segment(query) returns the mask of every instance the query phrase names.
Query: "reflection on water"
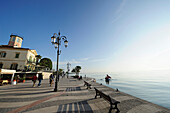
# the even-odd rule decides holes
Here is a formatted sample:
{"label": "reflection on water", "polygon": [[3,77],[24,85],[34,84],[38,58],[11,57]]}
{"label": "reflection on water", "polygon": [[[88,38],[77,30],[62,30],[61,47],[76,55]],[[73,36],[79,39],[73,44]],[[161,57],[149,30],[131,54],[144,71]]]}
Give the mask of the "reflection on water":
{"label": "reflection on water", "polygon": [[91,77],[96,78],[96,81],[105,85],[111,87],[115,89],[117,88],[121,91],[132,95],[140,98],[151,102],[165,107],[170,109],[170,72],[160,72],[156,71],[158,72],[148,72],[128,73],[112,73],[108,74],[113,78],[109,81],[109,83],[104,81],[106,80],[104,78],[106,74],[104,73],[100,73],[86,74],[87,77]]}

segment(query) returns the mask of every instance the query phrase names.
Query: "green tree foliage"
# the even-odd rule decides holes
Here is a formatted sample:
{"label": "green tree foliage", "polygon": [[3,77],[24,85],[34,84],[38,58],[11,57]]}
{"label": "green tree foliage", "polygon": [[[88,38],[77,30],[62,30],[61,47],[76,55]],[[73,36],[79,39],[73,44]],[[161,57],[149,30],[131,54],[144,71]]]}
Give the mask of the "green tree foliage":
{"label": "green tree foliage", "polygon": [[72,68],[72,72],[75,72],[76,74],[76,76],[78,76],[81,69],[81,66],[76,66],[73,70]]}
{"label": "green tree foliage", "polygon": [[52,63],[51,59],[47,58],[42,58],[44,59],[41,59],[39,64],[41,65],[39,66],[44,66],[49,68],[52,69]]}
{"label": "green tree foliage", "polygon": [[[63,73],[64,69],[59,69],[58,72],[59,76],[60,75]],[[57,75],[57,71],[56,71],[52,73],[55,75]]]}
{"label": "green tree foliage", "polygon": [[81,68],[81,66],[76,66],[75,68],[76,72],[80,72]]}
{"label": "green tree foliage", "polygon": [[75,69],[72,69],[72,72],[76,72]]}
{"label": "green tree foliage", "polygon": [[64,69],[59,69],[58,72],[59,76],[60,75],[63,73]]}

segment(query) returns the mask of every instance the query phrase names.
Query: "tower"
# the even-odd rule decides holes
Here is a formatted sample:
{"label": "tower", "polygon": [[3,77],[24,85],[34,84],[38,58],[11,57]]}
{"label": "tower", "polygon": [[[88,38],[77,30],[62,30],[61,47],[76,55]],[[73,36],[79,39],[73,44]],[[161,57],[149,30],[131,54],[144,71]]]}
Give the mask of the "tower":
{"label": "tower", "polygon": [[15,35],[10,35],[10,39],[8,45],[9,46],[11,46],[21,48],[23,39],[22,37]]}

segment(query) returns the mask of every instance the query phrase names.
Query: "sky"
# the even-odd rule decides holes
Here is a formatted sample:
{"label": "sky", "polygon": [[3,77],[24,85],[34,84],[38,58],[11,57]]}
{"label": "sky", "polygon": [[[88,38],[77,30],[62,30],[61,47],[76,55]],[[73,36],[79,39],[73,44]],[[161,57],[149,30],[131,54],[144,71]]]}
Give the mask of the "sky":
{"label": "sky", "polygon": [[81,72],[85,73],[94,72],[118,72],[152,70],[170,70],[170,12],[170,0],[96,0],[0,0],[0,45],[7,45],[12,33],[20,36],[24,39],[22,47],[25,48],[35,49],[40,56],[50,58],[53,62],[53,68],[56,69],[56,51],[54,47],[51,43],[51,38],[54,33],[58,33],[60,31],[62,36],[66,36],[68,40],[68,47],[64,49],[64,43],[61,44],[61,54],[59,58],[59,68],[66,69],[66,64],[71,62],[71,69],[78,65],[82,67]]}

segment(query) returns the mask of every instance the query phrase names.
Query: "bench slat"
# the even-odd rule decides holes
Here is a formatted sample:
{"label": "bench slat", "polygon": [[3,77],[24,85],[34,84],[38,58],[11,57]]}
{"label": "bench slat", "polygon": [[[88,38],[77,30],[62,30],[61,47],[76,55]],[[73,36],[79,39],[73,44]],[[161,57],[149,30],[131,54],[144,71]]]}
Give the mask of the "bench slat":
{"label": "bench slat", "polygon": [[84,81],[84,86],[87,86],[87,90],[89,87],[91,90],[91,84],[87,83],[89,82]]}
{"label": "bench slat", "polygon": [[[96,95],[95,98],[97,98],[97,96],[100,96],[101,99],[101,97],[104,98],[106,100],[110,103],[110,108],[109,113],[110,113],[112,109],[116,109],[117,109],[117,112],[119,112],[119,109],[117,108],[117,104],[121,102],[115,100],[108,95],[104,94],[103,92],[98,90],[98,89],[94,87],[95,91],[96,91]],[[112,105],[115,105],[115,107],[113,108]]]}

